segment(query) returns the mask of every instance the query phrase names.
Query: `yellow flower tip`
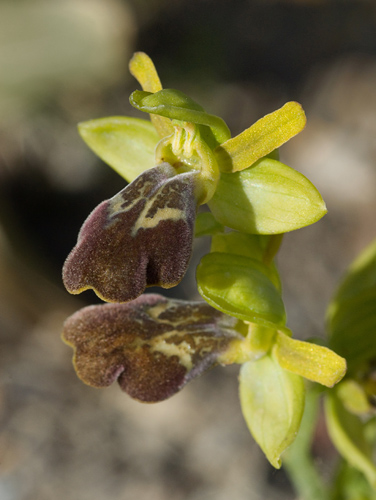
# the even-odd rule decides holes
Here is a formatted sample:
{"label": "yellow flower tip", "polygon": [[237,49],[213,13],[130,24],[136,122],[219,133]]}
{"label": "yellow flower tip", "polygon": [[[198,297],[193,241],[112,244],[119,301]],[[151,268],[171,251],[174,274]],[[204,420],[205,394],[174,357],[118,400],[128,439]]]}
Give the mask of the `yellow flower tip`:
{"label": "yellow flower tip", "polygon": [[216,148],[215,153],[217,157],[221,170],[225,172],[236,172],[246,169],[258,160],[281,146],[304,129],[307,121],[306,116],[302,107],[298,102],[292,101],[287,103],[279,109],[263,117],[236,137],[230,139]]}
{"label": "yellow flower tip", "polygon": [[133,56],[129,63],[129,69],[131,73],[138,81],[144,90],[150,92],[156,92],[162,89],[162,86],[157,72],[153,62],[147,54],[143,52],[136,52]]}
{"label": "yellow flower tip", "polygon": [[332,387],[340,381],[344,377],[347,367],[346,360],[329,349],[318,345],[289,338],[284,334],[279,332],[275,348],[275,353],[281,367],[287,370],[302,376],[307,379],[321,384],[328,387]]}
{"label": "yellow flower tip", "polygon": [[363,387],[356,381],[352,379],[346,379],[339,384],[336,392],[338,396],[342,402],[347,411],[353,414],[361,416],[370,415],[373,410],[372,406],[369,401],[367,394]]}
{"label": "yellow flower tip", "polygon": [[291,118],[295,117],[296,121],[297,120],[301,127],[300,131],[301,131],[305,128],[307,121],[306,115],[304,110],[302,106],[299,102],[295,101],[288,101],[281,109],[281,111],[284,110],[286,114],[291,113]]}
{"label": "yellow flower tip", "polygon": [[347,369],[347,366],[345,360],[343,360],[342,366],[337,369],[334,369],[330,366],[324,369],[319,373],[315,374],[311,377],[307,376],[308,379],[321,384],[329,388],[331,388],[341,381],[345,374]]}
{"label": "yellow flower tip", "polygon": [[[147,54],[143,52],[136,52],[131,59],[129,65],[130,73],[134,76],[141,86],[144,91],[155,93],[162,90],[162,85],[153,62]],[[152,114],[150,117],[155,128],[161,138],[168,136],[173,132],[173,127],[170,119],[160,116]]]}
{"label": "yellow flower tip", "polygon": [[328,366],[324,372],[324,376],[322,378],[321,384],[331,388],[342,380],[346,373],[347,369],[347,363],[345,359],[338,355],[328,349],[331,354],[331,360]]}

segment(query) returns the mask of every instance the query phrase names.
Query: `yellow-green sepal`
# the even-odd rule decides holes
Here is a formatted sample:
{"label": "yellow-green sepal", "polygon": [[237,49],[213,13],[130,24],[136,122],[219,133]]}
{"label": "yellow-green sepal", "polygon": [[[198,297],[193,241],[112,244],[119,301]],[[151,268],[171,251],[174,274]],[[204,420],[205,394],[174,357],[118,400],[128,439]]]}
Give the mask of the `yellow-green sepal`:
{"label": "yellow-green sepal", "polygon": [[224,225],[243,232],[258,234],[275,234],[288,232],[311,224],[320,219],[327,211],[324,201],[316,188],[305,176],[280,162],[269,158],[260,159],[251,167],[236,173],[222,173],[215,193],[209,204],[210,209],[217,220]]}
{"label": "yellow-green sepal", "polygon": [[199,293],[209,304],[221,311],[245,321],[266,324],[274,324],[283,326],[286,318],[284,306],[281,296],[277,288],[279,284],[276,280],[274,272],[269,267],[254,259],[239,255],[214,252],[204,256],[197,268],[197,284]]}
{"label": "yellow-green sepal", "polygon": [[228,140],[216,148],[214,152],[216,156],[220,170],[224,172],[235,172],[243,170],[247,168],[261,158],[267,155],[286,142],[305,128],[306,120],[305,114],[300,104],[296,102],[288,102],[281,108],[263,117],[250,127],[237,136]]}
{"label": "yellow-green sepal", "polygon": [[363,416],[368,416],[374,413],[374,409],[371,404],[367,394],[363,386],[359,383],[353,379],[347,378],[341,382],[338,386],[336,390],[337,394],[347,411],[356,415]]}
{"label": "yellow-green sepal", "polygon": [[224,231],[224,226],[218,222],[210,212],[201,212],[196,216],[195,227],[195,237],[209,236],[215,235],[220,232]]}
{"label": "yellow-green sepal", "polygon": [[346,360],[328,348],[311,343],[293,339],[284,333],[279,331],[277,335],[275,346],[275,356],[282,368],[296,374],[315,382],[319,383],[328,387],[332,387],[342,379],[346,372]]}
{"label": "yellow-green sepal", "polygon": [[293,442],[298,432],[304,409],[305,391],[303,380],[300,376],[283,370],[272,353],[256,361],[249,361],[243,364],[240,370],[240,400],[243,414],[249,429],[255,440],[259,445],[272,465],[276,468],[281,468],[281,455]]}
{"label": "yellow-green sepal", "polygon": [[278,251],[283,239],[283,234],[269,235],[249,234],[235,231],[215,235],[212,240],[211,251],[216,252],[233,253],[238,255],[242,255],[257,259],[265,263],[270,264],[273,260]]}
{"label": "yellow-green sepal", "polygon": [[[274,239],[280,236],[268,235],[264,235],[248,234],[234,231],[232,232],[215,234],[212,238],[211,252],[218,252],[244,256],[253,259],[255,259],[269,267],[269,273],[274,276],[272,280],[278,291],[281,292],[281,282],[277,268],[273,260],[274,254]],[[279,246],[277,241],[277,247]]]}
{"label": "yellow-green sepal", "polygon": [[211,251],[214,252],[232,253],[234,254],[241,255],[263,261],[264,254],[270,239],[270,235],[264,235],[248,234],[235,231],[216,235],[212,238]]}
{"label": "yellow-green sepal", "polygon": [[349,268],[347,273],[339,287],[333,302],[346,300],[357,296],[365,290],[372,289],[376,289],[376,240],[374,240],[366,247],[354,261]]}
{"label": "yellow-green sepal", "polygon": [[376,468],[372,458],[372,448],[367,437],[367,426],[359,417],[351,413],[347,410],[338,396],[335,390],[328,393],[325,399],[325,412],[328,431],[331,439],[341,455],[355,468],[362,472],[366,477],[371,486],[376,489]]}
{"label": "yellow-green sepal", "polygon": [[81,122],[78,126],[79,133],[87,145],[105,162],[127,181],[131,182],[144,171],[155,166],[155,148],[160,138],[151,122],[141,119],[126,117],[116,116]]}
{"label": "yellow-green sepal", "polygon": [[[162,89],[162,85],[153,62],[149,56],[143,52],[136,52],[133,56],[129,64],[129,68],[131,73],[141,85],[143,90],[149,92],[157,92]],[[150,117],[153,124],[161,139],[162,138],[172,134],[174,130],[171,120],[163,116],[159,116],[151,113]]]}

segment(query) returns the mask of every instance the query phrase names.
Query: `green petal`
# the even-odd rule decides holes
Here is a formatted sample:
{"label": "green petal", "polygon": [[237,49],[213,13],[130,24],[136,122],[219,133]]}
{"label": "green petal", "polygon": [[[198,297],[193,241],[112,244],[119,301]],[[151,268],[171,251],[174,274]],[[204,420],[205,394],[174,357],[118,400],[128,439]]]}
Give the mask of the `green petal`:
{"label": "green petal", "polygon": [[129,182],[135,179],[139,174],[155,165],[154,151],[159,140],[159,136],[151,122],[139,119],[126,117],[108,117],[80,123],[78,126],[79,133],[88,146],[104,161],[109,165],[120,175]]}
{"label": "green petal", "polygon": [[[149,92],[157,92],[162,90],[162,85],[155,67],[150,57],[146,54],[142,52],[136,52],[129,63],[129,68],[131,73],[138,81],[142,87],[143,90]],[[171,121],[167,118],[153,114],[150,117],[152,122],[160,137],[162,138],[173,133],[173,127]]]}
{"label": "green petal", "polygon": [[[209,145],[214,147],[218,144],[227,140],[231,134],[225,122],[220,117],[206,113],[202,107],[181,91],[173,89],[163,89],[158,92],[153,93],[142,91],[136,91],[131,94],[130,98],[130,102],[133,106],[142,111],[180,121],[192,123],[209,127],[215,139],[215,143]],[[201,134],[206,141],[205,134]]]}
{"label": "green petal", "polygon": [[274,323],[282,326],[285,321],[285,314],[283,302],[275,284],[273,284],[274,274],[268,267],[257,261],[243,256],[215,252],[205,255],[202,259],[197,269],[197,283],[199,292],[208,303],[221,311],[246,321],[260,323]]}
{"label": "green petal", "polygon": [[249,167],[259,159],[267,155],[305,128],[306,118],[303,110],[300,104],[296,102],[288,102],[283,107],[276,111],[263,117],[250,127],[237,136],[230,139],[216,148],[215,152],[220,170],[224,172],[233,172],[240,171]]}
{"label": "green petal", "polygon": [[321,218],[327,212],[325,204],[319,192],[309,180],[300,173],[274,159],[265,158],[258,161],[251,167],[240,172],[230,174],[222,173],[215,194],[208,204],[215,218],[224,225],[243,232],[259,234],[274,234],[288,232],[312,224]]}
{"label": "green petal", "polygon": [[359,364],[368,362],[376,357],[376,240],[360,254],[351,266],[330,305],[328,311],[328,325],[330,336],[330,346],[348,359],[350,371],[356,371]]}
{"label": "green petal", "polygon": [[372,454],[371,447],[366,438],[365,425],[358,417],[347,411],[333,390],[326,396],[325,405],[325,409],[327,426],[330,437],[336,447],[343,457],[354,467],[362,472],[367,478],[372,487],[376,489],[376,468],[372,460]]}
{"label": "green petal", "polygon": [[342,379],[346,371],[346,363],[345,359],[339,356],[329,349],[325,347],[293,339],[281,332],[278,332],[277,340],[275,350],[275,356],[282,368],[302,376],[312,381],[317,382],[328,387],[332,387]]}
{"label": "green petal", "polygon": [[240,371],[240,398],[243,414],[250,431],[272,465],[277,468],[281,468],[281,453],[294,441],[299,428],[304,408],[304,383],[301,377],[283,370],[275,359],[271,356],[265,356],[257,361],[251,361],[244,364]]}

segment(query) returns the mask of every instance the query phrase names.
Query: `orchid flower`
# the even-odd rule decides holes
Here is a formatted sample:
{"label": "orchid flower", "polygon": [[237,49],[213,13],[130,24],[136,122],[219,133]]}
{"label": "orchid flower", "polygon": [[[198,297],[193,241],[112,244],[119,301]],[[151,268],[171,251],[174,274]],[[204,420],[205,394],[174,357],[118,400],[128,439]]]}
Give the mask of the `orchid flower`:
{"label": "orchid flower", "polygon": [[64,283],[69,292],[76,294],[92,287],[101,299],[111,302],[125,302],[135,299],[149,286],[173,287],[181,281],[187,269],[191,254],[197,208],[207,202],[217,221],[228,227],[249,233],[264,234],[283,233],[315,222],[326,213],[326,207],[316,188],[301,174],[274,159],[265,157],[305,127],[306,119],[301,106],[294,102],[288,103],[281,109],[265,117],[236,137],[230,139],[230,132],[223,119],[205,112],[202,107],[179,91],[162,88],[153,64],[146,54],[136,53],[130,64],[131,71],[138,79],[145,90],[132,92],[130,103],[140,110],[151,114],[151,122],[134,118],[114,117],[90,121],[79,125],[79,131],[89,146],[131,183],[111,199],[103,202],[91,213],[80,231],[77,244],[66,261],[63,272]]}
{"label": "orchid flower", "polygon": [[[65,262],[62,278],[69,292],[76,294],[90,288],[103,300],[114,303],[87,307],[70,316],[64,325],[63,340],[74,349],[74,363],[78,376],[93,387],[105,387],[117,380],[121,388],[132,397],[145,402],[161,401],[175,394],[189,381],[215,365],[241,364],[240,397],[244,415],[251,432],[273,465],[280,468],[280,455],[295,440],[304,408],[304,377],[330,387],[342,378],[346,369],[345,360],[326,347],[291,339],[292,333],[287,327],[279,275],[274,261],[283,233],[314,223],[326,213],[325,203],[317,190],[306,177],[277,160],[276,149],[304,128],[306,119],[301,106],[293,101],[263,118],[233,139],[223,119],[209,113],[179,90],[163,89],[153,63],[145,53],[135,53],[129,68],[144,90],[132,92],[129,102],[138,109],[150,114],[151,121],[113,116],[79,124],[80,134],[91,149],[130,183],[111,199],[103,202],[89,215],[79,234],[77,243]],[[180,301],[142,292],[149,286],[173,287],[182,279],[188,268],[194,236],[212,236],[211,252],[203,257],[197,269],[197,287],[205,302]],[[210,211],[197,214],[198,207],[207,203]]]}

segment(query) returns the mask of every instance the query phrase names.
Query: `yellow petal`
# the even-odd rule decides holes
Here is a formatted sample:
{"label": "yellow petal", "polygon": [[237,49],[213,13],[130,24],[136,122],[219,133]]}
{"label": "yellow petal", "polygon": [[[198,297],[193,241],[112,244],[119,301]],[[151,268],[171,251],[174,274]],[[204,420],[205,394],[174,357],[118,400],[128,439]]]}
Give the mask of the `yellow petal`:
{"label": "yellow petal", "polygon": [[250,127],[237,136],[230,139],[216,148],[215,153],[221,171],[226,172],[236,172],[247,168],[259,159],[267,155],[286,142],[305,128],[306,120],[305,114],[300,104],[296,102],[288,102],[281,108],[263,117]]}
{"label": "yellow petal", "polygon": [[279,331],[274,353],[281,367],[287,370],[300,375],[308,379],[326,386],[331,387],[340,381],[343,377],[346,371],[346,363],[345,359],[339,356],[329,349],[325,347],[310,343],[292,339]]}
{"label": "yellow petal", "polygon": [[[129,64],[129,68],[131,73],[138,81],[142,87],[142,90],[155,93],[162,89],[162,86],[158,74],[152,61],[148,55],[142,52],[136,52],[133,56]],[[174,130],[172,125],[170,119],[152,114],[150,116],[153,124],[158,133],[161,138],[172,134]]]}

